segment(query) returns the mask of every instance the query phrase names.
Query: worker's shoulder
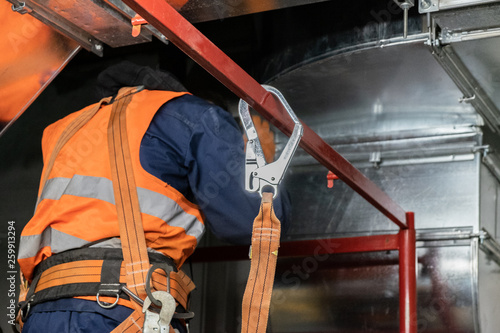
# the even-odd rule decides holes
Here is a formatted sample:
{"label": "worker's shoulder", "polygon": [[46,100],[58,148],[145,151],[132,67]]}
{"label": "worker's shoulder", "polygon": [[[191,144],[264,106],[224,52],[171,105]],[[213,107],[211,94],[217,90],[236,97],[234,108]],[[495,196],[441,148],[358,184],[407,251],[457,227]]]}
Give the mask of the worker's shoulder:
{"label": "worker's shoulder", "polygon": [[213,108],[218,108],[217,106],[210,102],[206,100],[191,94],[187,94],[175,98],[165,104],[165,109],[170,112],[181,111],[188,112],[191,114],[200,114],[208,111]]}
{"label": "worker's shoulder", "polygon": [[64,130],[68,128],[77,117],[90,108],[92,108],[95,104],[86,107],[78,111],[73,112],[58,120],[52,123],[45,128],[43,132],[42,141],[42,147],[44,151],[50,146],[53,146],[61,135],[63,134]]}
{"label": "worker's shoulder", "polygon": [[207,125],[207,121],[211,124],[215,119],[216,123],[220,118],[225,118],[229,113],[215,104],[193,95],[188,94],[176,98],[163,105],[158,112],[157,120],[168,117],[172,117],[176,118],[192,128],[200,124]]}
{"label": "worker's shoulder", "polygon": [[60,131],[64,130],[67,126],[81,114],[90,108],[94,107],[95,104],[92,104],[78,111],[73,112],[54,122],[47,126],[44,131],[45,134],[49,132]]}

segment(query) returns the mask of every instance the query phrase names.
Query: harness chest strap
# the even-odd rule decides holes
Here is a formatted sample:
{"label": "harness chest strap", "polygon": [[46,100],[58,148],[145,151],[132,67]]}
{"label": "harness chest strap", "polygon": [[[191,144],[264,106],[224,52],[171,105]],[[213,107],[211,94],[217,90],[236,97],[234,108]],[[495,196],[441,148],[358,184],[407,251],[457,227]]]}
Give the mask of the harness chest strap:
{"label": "harness chest strap", "polygon": [[141,215],[133,171],[132,160],[129,147],[126,119],[126,109],[132,98],[135,88],[122,88],[119,92],[116,100],[113,104],[108,127],[108,146],[115,202],[120,230],[120,236],[127,277],[127,287],[140,297],[144,299],[146,297],[145,284],[147,272],[149,268],[149,262]]}
{"label": "harness chest strap", "polygon": [[[147,277],[150,267],[140,208],[134,175],[132,159],[128,139],[126,111],[134,93],[137,92],[137,88],[122,88],[112,108],[108,129],[108,146],[114,194],[122,246],[122,250],[125,266],[127,288],[142,300],[147,298],[146,288]],[[145,318],[140,304],[133,302],[135,309],[129,317],[110,333],[135,333],[142,332]],[[170,333],[175,332],[170,324]]]}
{"label": "harness chest strap", "polygon": [[[128,88],[123,88],[119,91],[118,96],[124,96],[114,102],[108,127],[108,146],[115,201],[120,232],[120,236],[125,267],[127,288],[142,299],[147,297],[145,285],[148,271],[150,266],[137,193],[128,139],[126,109],[132,98],[133,91]],[[141,332],[144,324],[144,317],[141,306],[134,302],[134,311],[128,318],[112,331],[112,333],[124,332],[126,333]]]}

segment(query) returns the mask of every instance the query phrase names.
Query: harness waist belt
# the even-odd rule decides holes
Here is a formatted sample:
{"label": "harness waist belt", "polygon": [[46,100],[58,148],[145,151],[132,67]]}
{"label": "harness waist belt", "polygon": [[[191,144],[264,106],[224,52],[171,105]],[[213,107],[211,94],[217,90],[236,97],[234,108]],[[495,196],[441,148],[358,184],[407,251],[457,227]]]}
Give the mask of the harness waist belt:
{"label": "harness waist belt", "polygon": [[[59,299],[65,297],[97,296],[106,297],[114,297],[128,300],[129,296],[121,288],[126,285],[126,271],[121,249],[85,248],[64,252],[50,257],[39,264],[35,271],[35,275],[26,299],[30,306],[43,302]],[[149,253],[150,264],[165,264],[174,268],[170,275],[170,293],[183,308],[187,310],[189,294],[195,287],[190,278],[181,271],[177,271],[172,259],[157,253]],[[151,286],[153,290],[167,290],[167,281],[166,274],[161,270],[157,270],[152,273]]]}

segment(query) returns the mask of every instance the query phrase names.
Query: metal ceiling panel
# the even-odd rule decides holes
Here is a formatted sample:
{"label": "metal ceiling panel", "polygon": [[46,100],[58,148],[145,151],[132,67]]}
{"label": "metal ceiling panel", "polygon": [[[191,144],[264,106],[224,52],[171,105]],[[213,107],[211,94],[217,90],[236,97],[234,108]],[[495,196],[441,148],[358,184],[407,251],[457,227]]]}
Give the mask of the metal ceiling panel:
{"label": "metal ceiling panel", "polygon": [[143,29],[142,33],[137,37],[132,37],[132,26],[129,18],[114,10],[103,2],[75,0],[31,0],[30,5],[36,5],[55,14],[53,21],[59,25],[65,25],[64,20],[78,27],[99,40],[112,47],[118,47],[146,42],[151,40],[151,34]]}
{"label": "metal ceiling panel", "polygon": [[449,32],[469,31],[496,27],[500,26],[500,6],[497,0],[495,3],[474,7],[462,8],[433,14],[434,19],[439,26]]}
{"label": "metal ceiling panel", "polygon": [[264,0],[190,0],[183,6],[179,12],[187,19],[193,23],[205,21],[216,20],[248,14],[249,14],[302,5],[326,1],[327,0],[276,0],[274,1]]}
{"label": "metal ceiling panel", "polygon": [[78,51],[80,47],[75,41],[60,35],[60,34],[29,15],[22,15],[12,12],[10,4],[4,1],[0,1],[0,12],[4,22],[4,37],[0,39],[0,49],[9,51],[0,53],[0,98],[2,102],[0,106],[0,135],[18,118]]}
{"label": "metal ceiling panel", "polygon": [[[57,29],[67,36],[75,40],[88,50],[102,56],[102,42],[112,47],[119,47],[143,43],[151,40],[153,34],[161,40],[166,41],[163,35],[150,25],[144,25],[138,37],[132,37],[132,19],[136,13],[120,0],[105,0],[101,1],[89,0],[27,0],[23,2],[16,0],[9,0],[20,13],[28,13],[45,23]],[[194,0],[166,0],[170,5],[193,23],[214,20],[289,7],[325,1],[327,0],[280,0],[276,1],[258,0],[226,0],[222,1]]]}

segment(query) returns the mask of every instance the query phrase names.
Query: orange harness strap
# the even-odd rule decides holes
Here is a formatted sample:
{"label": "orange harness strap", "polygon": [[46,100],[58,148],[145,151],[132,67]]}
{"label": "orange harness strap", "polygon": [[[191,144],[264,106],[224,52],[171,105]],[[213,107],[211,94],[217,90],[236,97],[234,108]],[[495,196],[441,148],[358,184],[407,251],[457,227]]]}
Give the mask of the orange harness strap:
{"label": "orange harness strap", "polygon": [[128,139],[126,124],[126,109],[132,98],[131,93],[135,92],[136,88],[122,88],[119,93],[117,100],[114,102],[110,118],[108,129],[108,142],[115,203],[117,210],[118,221],[120,228],[120,236],[127,277],[127,287],[137,295],[142,298],[146,297],[145,286],[145,282],[149,265],[149,261],[147,253],[147,249],[133,171]]}
{"label": "orange harness strap", "polygon": [[[108,143],[114,194],[120,231],[120,236],[125,267],[127,288],[142,299],[146,298],[145,284],[148,270],[150,266],[137,193],[136,189],[131,156],[129,146],[126,122],[126,109],[132,98],[132,94],[138,90],[135,88],[123,88],[119,91],[117,99],[113,104],[108,127]],[[112,333],[125,332],[142,332],[144,318],[141,305],[134,303],[135,310],[125,321],[112,331]]]}
{"label": "orange harness strap", "polygon": [[[35,294],[47,289],[64,285],[86,283],[101,283],[101,278],[102,268],[104,260],[79,260],[65,263],[53,266],[43,272],[35,288]],[[194,284],[187,275],[185,275],[182,271],[176,272],[171,271],[170,274],[170,291],[172,295],[180,305],[186,309],[188,304],[188,295],[194,288]],[[167,290],[167,281],[165,273],[160,270],[155,270],[152,275],[152,286],[156,290]],[[120,283],[126,283],[126,270],[123,262],[120,269]],[[106,297],[101,298],[106,302]]]}
{"label": "orange harness strap", "polygon": [[[127,288],[142,299],[146,299],[146,284],[147,274],[150,267],[139,202],[135,182],[131,154],[130,155],[126,119],[126,109],[132,98],[132,94],[136,92],[137,88],[122,88],[119,92],[111,112],[108,128],[108,143],[114,194],[120,231],[120,236],[125,266]],[[120,332],[131,333],[142,332],[144,317],[141,306],[134,302],[134,312],[123,322],[110,333],[116,333]],[[188,277],[182,273],[177,276],[185,285]],[[188,303],[186,295],[183,303]],[[172,325],[169,330],[173,332]]]}
{"label": "orange harness strap", "polygon": [[272,204],[272,193],[263,193],[260,211],[253,224],[251,255],[251,267],[246,287],[243,298],[242,309],[242,333],[262,333],[266,332],[271,297],[274,280],[281,230],[280,222],[275,215]]}

